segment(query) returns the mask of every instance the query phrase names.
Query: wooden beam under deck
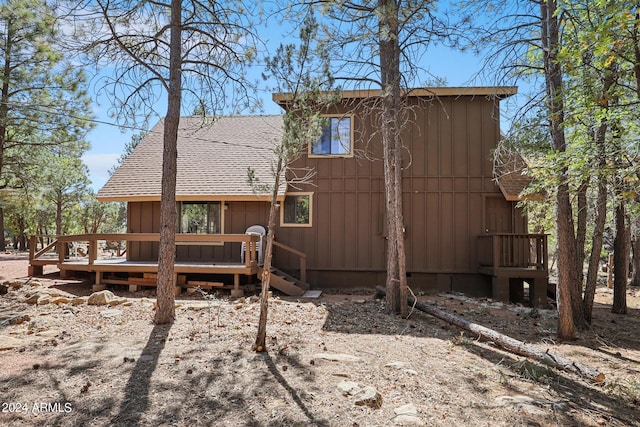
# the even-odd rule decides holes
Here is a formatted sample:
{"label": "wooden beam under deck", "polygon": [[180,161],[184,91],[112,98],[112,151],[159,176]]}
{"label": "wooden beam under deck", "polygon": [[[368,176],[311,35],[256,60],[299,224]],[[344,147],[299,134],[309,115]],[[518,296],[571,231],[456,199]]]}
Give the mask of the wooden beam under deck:
{"label": "wooden beam under deck", "polygon": [[[96,260],[91,263],[87,260],[73,260],[57,264],[63,278],[73,271],[96,272],[94,291],[103,289],[113,280],[105,280],[102,274],[106,272],[115,273],[158,273],[158,262],[148,262],[117,260]],[[249,276],[257,274],[259,269],[257,265],[247,267],[245,263],[214,263],[192,262],[176,262],[174,266],[174,283],[176,287],[176,292],[179,293],[179,289],[188,286],[177,283],[177,274],[216,274],[233,275],[233,279],[232,296],[239,297],[244,293],[240,287],[240,274]],[[137,283],[132,286],[154,286],[151,284],[145,284]]]}

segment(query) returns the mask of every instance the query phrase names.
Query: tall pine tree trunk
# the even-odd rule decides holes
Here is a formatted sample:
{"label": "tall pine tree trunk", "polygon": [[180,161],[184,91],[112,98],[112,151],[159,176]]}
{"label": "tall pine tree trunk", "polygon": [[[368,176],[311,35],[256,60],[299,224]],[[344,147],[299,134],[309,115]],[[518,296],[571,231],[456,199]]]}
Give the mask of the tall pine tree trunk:
{"label": "tall pine tree trunk", "polygon": [[177,140],[180,117],[181,97],[181,31],[181,0],[171,0],[169,81],[168,92],[168,106],[164,124],[162,179],[162,191],[160,211],[160,237],[158,267],[157,302],[157,309],[154,320],[156,324],[164,324],[171,323],[175,318],[175,281],[174,272],[175,268],[176,200],[177,150]]}
{"label": "tall pine tree trunk", "polygon": [[603,170],[606,163],[604,156],[604,137],[606,125],[600,125],[597,138],[598,142],[598,148],[600,156],[597,183],[596,214],[594,228],[592,236],[592,247],[587,272],[586,282],[583,300],[583,311],[586,322],[591,323],[592,319],[592,313],[596,287],[597,287],[597,277],[600,261],[600,257],[603,244],[603,234],[606,221],[606,217],[607,191],[608,193],[606,172]]}
{"label": "tall pine tree trunk", "polygon": [[614,278],[613,301],[612,312],[619,314],[627,314],[626,294],[628,275],[628,252],[625,208],[624,204],[621,200],[615,210],[615,224],[616,232],[614,242]]}
{"label": "tall pine tree trunk", "polygon": [[[557,187],[555,204],[556,208],[557,247],[558,269],[557,299],[558,307],[558,338],[567,340],[575,338],[575,332],[573,302],[578,276],[576,272],[576,243],[574,231],[573,215],[570,198],[568,180],[568,168],[564,165],[558,173],[560,182]],[[560,47],[559,36],[559,25],[555,0],[540,2],[541,12],[541,38],[544,55],[544,68],[548,114],[551,131],[551,139],[552,149],[558,152],[566,152],[566,145],[564,130],[564,110],[562,82],[562,71],[557,56]]]}
{"label": "tall pine tree trunk", "polygon": [[386,294],[387,311],[399,313],[405,317],[408,313],[407,299],[406,262],[404,239],[404,220],[402,210],[402,145],[400,135],[400,124],[399,115],[402,108],[400,85],[401,80],[398,11],[396,2],[392,0],[379,0],[378,4],[380,63],[382,94],[381,128],[384,157],[387,230],[388,234]]}
{"label": "tall pine tree trunk", "polygon": [[635,219],[634,224],[632,231],[631,248],[632,246],[632,260],[633,272],[632,279],[630,285],[633,286],[640,286],[640,214],[638,214]]}
{"label": "tall pine tree trunk", "polygon": [[[594,299],[597,285],[597,278],[600,261],[607,211],[607,195],[608,191],[607,184],[608,178],[606,152],[606,137],[609,127],[609,123],[603,119],[593,134],[593,141],[596,147],[598,159],[597,168],[597,193],[595,205],[595,221],[592,236],[592,241],[582,306],[585,321],[591,324]],[[603,90],[599,104],[602,108],[603,112],[607,112],[609,108],[609,93],[616,79],[616,64],[612,64],[606,71],[603,82]]]}

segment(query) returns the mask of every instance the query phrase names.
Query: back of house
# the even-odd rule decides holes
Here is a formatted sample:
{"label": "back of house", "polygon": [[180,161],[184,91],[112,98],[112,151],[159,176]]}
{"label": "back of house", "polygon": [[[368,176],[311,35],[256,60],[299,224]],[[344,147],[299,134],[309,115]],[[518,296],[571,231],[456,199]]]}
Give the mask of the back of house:
{"label": "back of house", "polygon": [[[527,236],[527,218],[517,206],[519,188],[495,178],[492,153],[500,140],[500,100],[517,93],[514,87],[417,88],[406,93],[406,121],[400,130],[403,147],[403,203],[409,285],[415,290],[460,291],[476,295],[509,294],[510,281],[527,279],[527,274],[498,276],[498,266],[529,270],[528,237],[501,242],[494,239],[484,243],[486,236]],[[324,110],[325,127],[320,141],[308,147],[286,171],[287,184],[278,190],[280,213],[275,232],[277,243],[273,261],[275,268],[301,278],[316,288],[374,287],[385,283],[386,228],[383,167],[378,114],[379,93],[375,91],[344,91],[341,102]],[[178,143],[178,233],[243,234],[251,225],[268,225],[269,193],[265,187],[249,184],[248,173],[266,185],[273,182],[274,147],[282,137],[282,116],[220,117],[206,125],[198,118],[182,118]],[[162,145],[162,123],[158,124],[99,192],[99,199],[128,202],[128,233],[159,233],[160,180]],[[177,261],[240,262],[240,244],[225,245],[184,245],[177,248]],[[157,242],[130,242],[128,260],[157,260]],[[273,94],[274,101],[286,109],[288,94]],[[293,177],[311,173],[312,178],[305,182],[293,183]],[[510,253],[511,263],[497,263],[505,250]],[[515,248],[527,259],[512,259]]]}

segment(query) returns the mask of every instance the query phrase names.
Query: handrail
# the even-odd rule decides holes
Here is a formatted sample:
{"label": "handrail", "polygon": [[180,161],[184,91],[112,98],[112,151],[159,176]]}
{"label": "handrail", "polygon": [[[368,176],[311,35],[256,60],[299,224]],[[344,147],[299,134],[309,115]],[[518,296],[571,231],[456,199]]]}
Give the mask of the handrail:
{"label": "handrail", "polygon": [[547,234],[531,233],[493,233],[479,236],[478,237],[478,260],[480,265],[491,267],[496,274],[499,268],[525,268],[546,271],[548,270],[548,263]]}
{"label": "handrail", "polygon": [[[98,250],[97,242],[107,240],[145,242],[160,242],[160,233],[91,233],[89,234],[82,234],[58,236],[56,241],[50,244],[45,248],[35,254],[35,240],[38,236],[31,236],[29,262],[34,261],[56,246],[58,253],[58,262],[63,263],[66,255],[66,251],[62,249],[63,245],[73,242],[81,241],[89,243],[88,260],[89,265],[93,264],[97,258]],[[256,244],[259,236],[248,234],[191,234],[179,233],[175,235],[176,244],[181,244],[194,245],[212,243],[246,243],[245,263],[246,267],[252,267],[258,264]]]}
{"label": "handrail", "polygon": [[286,251],[291,253],[299,257],[300,263],[300,279],[302,282],[306,282],[306,262],[307,258],[306,254],[280,242],[273,240],[272,242],[274,246],[280,247]]}

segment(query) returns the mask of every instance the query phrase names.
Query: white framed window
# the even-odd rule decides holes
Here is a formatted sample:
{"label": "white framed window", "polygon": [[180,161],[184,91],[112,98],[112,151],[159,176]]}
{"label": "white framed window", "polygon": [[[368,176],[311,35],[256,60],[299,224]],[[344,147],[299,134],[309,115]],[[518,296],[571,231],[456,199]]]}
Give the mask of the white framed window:
{"label": "white framed window", "polygon": [[212,202],[181,202],[179,214],[179,233],[202,234],[222,234],[222,202],[218,201]]}
{"label": "white framed window", "polygon": [[285,195],[283,206],[280,211],[281,215],[281,226],[286,227],[312,227],[312,221],[313,199],[312,197],[313,193],[307,192],[292,192]]}
{"label": "white framed window", "polygon": [[309,147],[309,157],[349,157],[353,156],[353,115],[328,115],[323,116],[324,122],[322,129],[322,134],[319,140]]}

